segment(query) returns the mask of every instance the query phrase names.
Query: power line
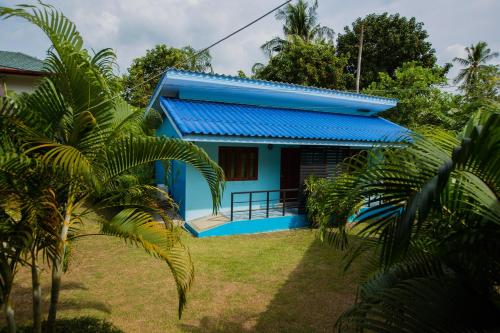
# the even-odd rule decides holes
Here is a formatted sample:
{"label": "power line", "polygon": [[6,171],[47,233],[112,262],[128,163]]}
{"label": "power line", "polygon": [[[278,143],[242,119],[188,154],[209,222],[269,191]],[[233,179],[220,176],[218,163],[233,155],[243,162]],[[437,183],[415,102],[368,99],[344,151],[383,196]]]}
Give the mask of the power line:
{"label": "power line", "polygon": [[[288,0],[277,6],[250,22],[238,29],[229,34],[206,47],[199,51],[194,53],[194,54],[181,62],[171,67],[177,67],[189,62],[194,59],[199,55],[207,51],[213,47],[219,44],[242,31],[266,17],[285,5],[291,2],[293,0]],[[130,88],[130,92],[145,84],[157,78],[165,73],[169,69],[167,68],[144,81]],[[120,93],[114,96],[91,107],[87,110],[90,110],[99,106],[120,96]]]}

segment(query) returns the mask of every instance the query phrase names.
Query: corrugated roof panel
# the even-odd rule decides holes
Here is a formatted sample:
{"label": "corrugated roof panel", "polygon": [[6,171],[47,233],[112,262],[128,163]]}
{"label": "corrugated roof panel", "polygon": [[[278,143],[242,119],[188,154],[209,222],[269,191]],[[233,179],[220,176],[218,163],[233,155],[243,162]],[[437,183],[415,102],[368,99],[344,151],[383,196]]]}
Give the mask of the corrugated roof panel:
{"label": "corrugated roof panel", "polygon": [[40,60],[31,56],[18,52],[0,51],[0,67],[39,72],[43,71],[43,67],[44,63]]}
{"label": "corrugated roof panel", "polygon": [[265,107],[235,104],[200,101],[176,99],[161,97],[161,103],[183,135],[195,134],[200,135],[235,136],[298,139],[351,141],[385,142],[394,142],[401,141],[403,136],[409,134],[408,130],[382,118],[311,111]]}
{"label": "corrugated roof panel", "polygon": [[319,92],[328,95],[328,94],[348,96],[368,100],[376,100],[388,103],[390,105],[395,106],[397,102],[397,99],[365,94],[325,88],[311,86],[307,86],[291,83],[268,80],[256,79],[222,74],[191,71],[177,68],[167,68],[167,74],[177,74],[194,78],[205,78],[236,83],[244,82],[262,86],[266,86],[274,88],[281,87],[286,87],[293,91]]}

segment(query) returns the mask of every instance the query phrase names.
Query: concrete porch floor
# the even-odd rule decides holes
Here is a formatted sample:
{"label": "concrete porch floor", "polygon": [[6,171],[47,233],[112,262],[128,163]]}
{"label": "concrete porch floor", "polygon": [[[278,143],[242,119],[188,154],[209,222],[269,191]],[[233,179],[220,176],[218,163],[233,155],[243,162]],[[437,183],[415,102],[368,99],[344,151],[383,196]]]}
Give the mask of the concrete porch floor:
{"label": "concrete porch floor", "polygon": [[230,219],[224,215],[220,214],[216,214],[218,215],[212,216],[203,217],[187,222],[190,226],[194,228],[198,231],[200,232],[226,223],[230,221]]}

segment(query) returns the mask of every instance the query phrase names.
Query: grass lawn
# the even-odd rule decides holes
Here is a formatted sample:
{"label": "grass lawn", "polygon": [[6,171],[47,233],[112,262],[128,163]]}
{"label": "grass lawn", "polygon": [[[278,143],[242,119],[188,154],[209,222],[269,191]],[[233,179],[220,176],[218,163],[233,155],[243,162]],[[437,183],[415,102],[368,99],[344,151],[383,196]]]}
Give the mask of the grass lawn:
{"label": "grass lawn", "polygon": [[[59,317],[71,317],[89,315],[107,319],[127,332],[320,332],[331,331],[336,319],[354,300],[358,276],[357,268],[346,274],[341,273],[342,253],[319,243],[314,230],[296,230],[265,234],[198,239],[185,234],[185,242],[190,248],[195,265],[196,277],[183,318],[178,321],[176,289],[168,269],[165,264],[149,256],[139,249],[125,244],[121,240],[103,236],[81,238],[75,245],[70,264],[70,270],[64,277],[59,312]],[[14,293],[14,304],[18,323],[29,321],[31,316],[30,272],[26,269],[21,269]],[[45,313],[47,309],[50,272],[47,268],[43,274]]]}

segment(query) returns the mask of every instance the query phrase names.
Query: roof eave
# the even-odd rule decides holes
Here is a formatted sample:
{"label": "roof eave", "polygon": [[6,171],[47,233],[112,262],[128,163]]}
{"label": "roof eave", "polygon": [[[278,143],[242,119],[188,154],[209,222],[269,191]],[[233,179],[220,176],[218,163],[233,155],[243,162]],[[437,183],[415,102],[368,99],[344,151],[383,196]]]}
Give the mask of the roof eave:
{"label": "roof eave", "polygon": [[389,147],[402,147],[406,143],[402,142],[366,141],[346,140],[332,140],[310,139],[284,138],[258,137],[228,136],[214,135],[185,134],[181,136],[183,140],[194,142],[228,143],[247,144],[265,144],[288,145],[324,146],[346,146],[358,148]]}
{"label": "roof eave", "polygon": [[0,74],[18,75],[25,76],[45,76],[49,74],[49,73],[41,71],[37,71],[27,70],[12,68],[0,67]]}

